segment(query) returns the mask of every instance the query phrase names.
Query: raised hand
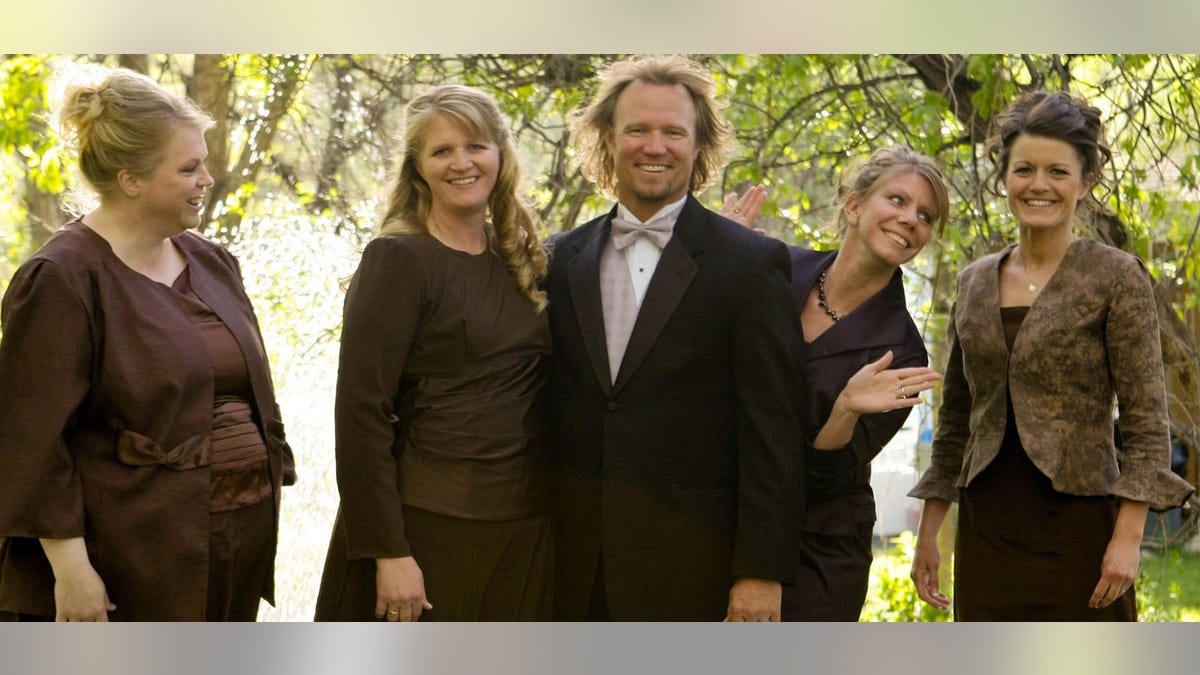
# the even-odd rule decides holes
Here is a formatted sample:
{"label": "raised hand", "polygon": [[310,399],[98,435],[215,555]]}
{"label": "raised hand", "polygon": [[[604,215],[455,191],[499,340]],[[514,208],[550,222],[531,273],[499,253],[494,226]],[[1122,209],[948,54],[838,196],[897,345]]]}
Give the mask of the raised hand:
{"label": "raised hand", "polygon": [[[767,195],[767,189],[764,185],[760,184],[750,188],[739,198],[738,193],[731,193],[726,197],[719,214],[732,220],[746,227],[752,228],[765,203]],[[755,228],[757,232],[764,233],[762,229]]]}

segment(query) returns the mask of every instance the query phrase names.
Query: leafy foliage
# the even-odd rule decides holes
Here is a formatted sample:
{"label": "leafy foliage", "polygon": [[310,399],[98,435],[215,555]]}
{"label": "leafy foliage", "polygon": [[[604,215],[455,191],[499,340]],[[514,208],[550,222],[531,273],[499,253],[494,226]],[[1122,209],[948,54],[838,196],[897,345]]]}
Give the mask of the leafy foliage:
{"label": "leafy foliage", "polygon": [[[1200,570],[1195,553],[1185,553],[1176,547],[1159,554],[1144,552],[1136,583],[1138,621],[1149,622],[1196,621],[1200,616]],[[916,538],[912,532],[906,531],[889,541],[894,545],[882,552],[877,552],[872,565],[867,598],[859,621],[888,622],[943,622],[952,620],[952,613],[938,610],[922,602],[917,595],[909,575]],[[953,589],[945,587],[947,594]]]}
{"label": "leafy foliage", "polygon": [[[876,555],[872,564],[866,602],[859,620],[877,622],[944,622],[953,620],[951,612],[944,612],[925,603],[918,596],[914,584],[909,576],[917,537],[910,531],[906,531],[889,540],[893,546],[883,553]],[[949,595],[951,588],[944,589]]]}

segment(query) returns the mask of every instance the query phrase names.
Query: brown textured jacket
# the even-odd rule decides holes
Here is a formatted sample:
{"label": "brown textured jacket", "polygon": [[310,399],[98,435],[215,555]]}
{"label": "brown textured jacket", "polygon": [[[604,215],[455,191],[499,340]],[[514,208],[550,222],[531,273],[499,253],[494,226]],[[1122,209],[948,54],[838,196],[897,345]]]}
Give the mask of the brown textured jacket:
{"label": "brown textured jacket", "polygon": [[[53,576],[37,538],[84,537],[90,559],[117,607],[111,619],[156,620],[204,620],[208,574],[210,474],[209,461],[213,415],[213,372],[205,342],[165,287],[125,266],[100,236],[77,222],[66,225],[17,271],[3,299],[3,339],[0,343],[0,536],[8,538],[0,552],[0,609],[54,617]],[[292,453],[285,440],[256,319],[242,286],[236,261],[227,251],[190,231],[173,237],[187,259],[193,290],[229,327],[246,358],[257,421],[266,441],[277,510],[280,484],[294,480]],[[271,586],[261,591],[270,600]]]}
{"label": "brown textured jacket", "polygon": [[[948,329],[951,351],[946,370],[930,467],[909,495],[919,498],[957,499],[957,487],[967,486],[997,455],[1005,432],[1007,398],[1011,394],[1019,437],[1031,460],[1062,493],[1087,496],[1111,495],[1164,508],[1181,504],[1194,489],[1169,470],[1169,439],[1160,341],[1155,302],[1148,273],[1138,258],[1098,242],[1079,239],[1071,244],[1060,266],[1031,307],[1009,354],[1005,341],[999,309],[999,267],[1014,247],[978,260],[962,271]],[[1119,405],[1123,451],[1119,454],[1114,445],[1112,411],[1114,395]]]}

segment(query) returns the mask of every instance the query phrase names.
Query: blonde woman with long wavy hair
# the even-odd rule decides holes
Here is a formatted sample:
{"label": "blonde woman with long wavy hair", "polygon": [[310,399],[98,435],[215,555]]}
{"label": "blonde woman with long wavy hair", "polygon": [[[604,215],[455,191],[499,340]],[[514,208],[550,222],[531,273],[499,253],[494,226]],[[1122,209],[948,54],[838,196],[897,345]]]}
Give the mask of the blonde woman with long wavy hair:
{"label": "blonde woman with long wavy hair", "polygon": [[542,415],[537,403],[544,383],[543,359],[551,350],[544,295],[537,285],[548,263],[529,211],[518,196],[521,174],[510,132],[495,102],[481,91],[461,85],[442,85],[420,95],[408,105],[404,145],[383,211],[379,235],[367,245],[346,297],[335,413],[337,476],[341,500],[317,605],[317,620],[542,620],[550,562],[551,528],[544,491]]}

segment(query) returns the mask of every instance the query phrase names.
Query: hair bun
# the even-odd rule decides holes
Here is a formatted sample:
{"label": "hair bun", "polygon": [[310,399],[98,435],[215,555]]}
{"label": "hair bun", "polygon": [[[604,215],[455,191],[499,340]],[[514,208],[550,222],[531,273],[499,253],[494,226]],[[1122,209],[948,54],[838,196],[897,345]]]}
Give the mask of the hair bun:
{"label": "hair bun", "polygon": [[118,171],[128,170],[137,175],[148,175],[162,159],[164,144],[178,123],[189,124],[202,131],[213,126],[213,119],[184,97],[173,94],[145,75],[124,69],[92,68],[82,70],[66,68],[68,81],[62,93],[56,116],[62,143],[78,156],[80,173],[91,188],[102,197],[116,193]]}
{"label": "hair bun", "polygon": [[105,103],[103,94],[108,84],[107,79],[99,84],[93,83],[71,84],[66,88],[59,117],[64,139],[75,151],[87,144],[93,125],[105,112]]}

